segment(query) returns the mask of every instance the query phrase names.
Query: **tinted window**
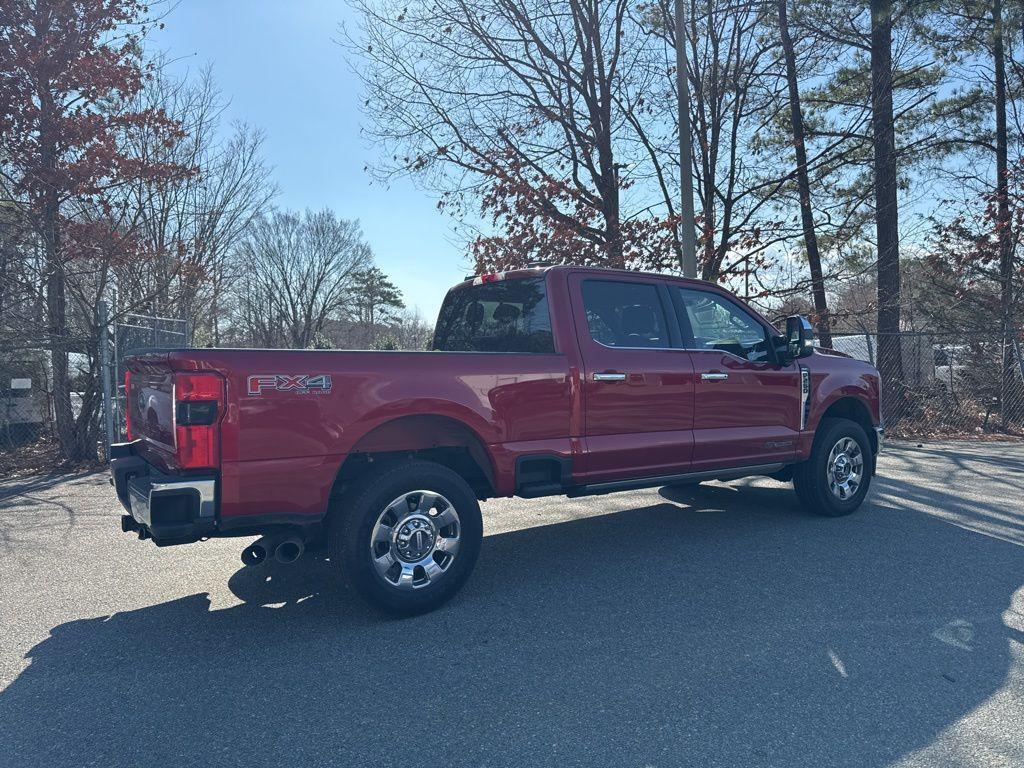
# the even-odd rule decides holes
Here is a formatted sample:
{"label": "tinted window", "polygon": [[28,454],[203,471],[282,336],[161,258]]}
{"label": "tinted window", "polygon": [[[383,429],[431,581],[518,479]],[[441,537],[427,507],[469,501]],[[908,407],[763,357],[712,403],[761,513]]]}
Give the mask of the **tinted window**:
{"label": "tinted window", "polygon": [[441,310],[435,332],[433,349],[444,351],[553,353],[554,347],[544,277],[494,281],[454,291],[449,293]]}
{"label": "tinted window", "polygon": [[667,324],[656,286],[649,284],[587,280],[582,285],[583,302],[591,337],[595,341],[609,347],[670,347],[670,342],[666,330]]}
{"label": "tinted window", "polygon": [[692,335],[692,341],[687,344],[695,349],[713,349],[728,352],[749,360],[759,360],[767,358],[768,348],[765,328],[749,314],[738,305],[717,294],[698,290],[673,287],[677,299],[684,309]]}

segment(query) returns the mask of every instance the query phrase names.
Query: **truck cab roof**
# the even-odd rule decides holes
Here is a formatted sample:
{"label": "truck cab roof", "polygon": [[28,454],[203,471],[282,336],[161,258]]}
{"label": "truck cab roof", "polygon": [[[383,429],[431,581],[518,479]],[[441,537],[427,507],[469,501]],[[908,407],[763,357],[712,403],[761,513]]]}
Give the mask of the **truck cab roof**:
{"label": "truck cab roof", "polygon": [[533,265],[517,269],[481,273],[467,276],[462,283],[453,287],[470,284],[477,284],[505,279],[517,279],[544,275],[550,272],[555,272],[592,274],[598,276],[622,276],[655,278],[702,285],[715,285],[717,284],[698,278],[687,278],[677,274],[652,272],[610,267],[571,265]]}

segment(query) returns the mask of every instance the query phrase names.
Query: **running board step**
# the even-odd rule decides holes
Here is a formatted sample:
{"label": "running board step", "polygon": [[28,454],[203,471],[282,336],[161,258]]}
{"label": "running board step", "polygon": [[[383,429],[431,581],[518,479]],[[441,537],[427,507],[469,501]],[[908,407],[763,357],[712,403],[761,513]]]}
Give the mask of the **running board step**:
{"label": "running board step", "polygon": [[524,486],[518,489],[515,495],[525,498],[535,498],[545,496],[565,494],[565,486],[557,482],[551,482],[535,483]]}
{"label": "running board step", "polygon": [[713,480],[729,480],[750,476],[769,475],[780,471],[787,465],[783,463],[756,465],[743,467],[727,468],[671,475],[598,483],[572,487],[565,490],[565,494],[570,497],[576,497],[655,487],[690,481]]}

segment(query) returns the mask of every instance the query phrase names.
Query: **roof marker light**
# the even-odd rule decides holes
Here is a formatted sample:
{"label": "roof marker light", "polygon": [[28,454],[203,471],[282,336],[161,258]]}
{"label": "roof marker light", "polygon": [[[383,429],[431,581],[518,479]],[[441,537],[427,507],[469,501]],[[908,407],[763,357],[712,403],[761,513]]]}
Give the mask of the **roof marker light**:
{"label": "roof marker light", "polygon": [[480,285],[500,281],[505,278],[505,274],[501,272],[496,273],[486,273],[474,278],[473,285]]}

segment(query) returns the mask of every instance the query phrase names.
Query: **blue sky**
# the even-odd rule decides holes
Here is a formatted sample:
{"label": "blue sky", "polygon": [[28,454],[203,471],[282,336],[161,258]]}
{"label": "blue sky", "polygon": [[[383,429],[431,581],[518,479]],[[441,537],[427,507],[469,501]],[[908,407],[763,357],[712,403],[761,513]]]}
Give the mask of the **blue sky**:
{"label": "blue sky", "polygon": [[173,59],[175,75],[195,73],[210,62],[217,83],[230,102],[226,121],[241,120],[263,129],[266,134],[265,154],[281,193],[277,205],[294,209],[329,207],[345,218],[359,219],[379,265],[401,289],[409,307],[418,309],[432,324],[446,289],[466,275],[468,261],[452,234],[452,221],[436,211],[436,198],[403,179],[386,186],[372,180],[362,168],[375,160],[374,150],[360,137],[360,86],[346,63],[343,50],[335,43],[341,21],[356,22],[346,2],[322,0],[181,0],[165,18],[165,29],[153,33],[149,46]]}

